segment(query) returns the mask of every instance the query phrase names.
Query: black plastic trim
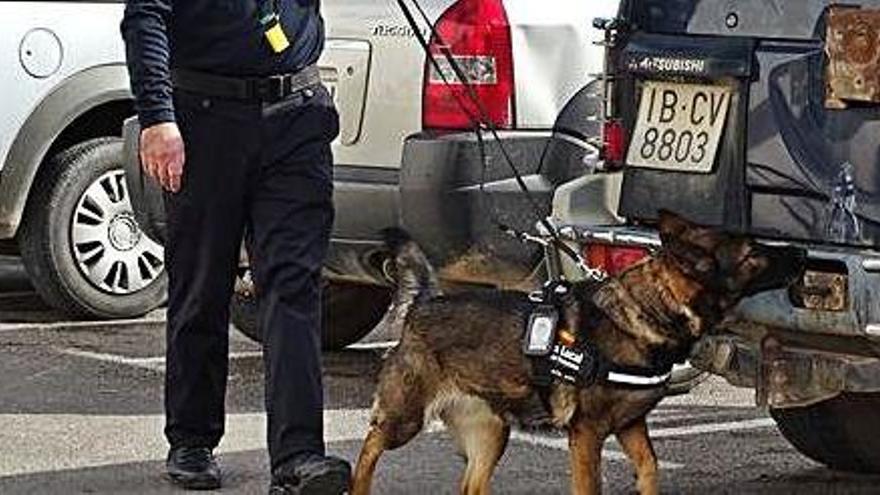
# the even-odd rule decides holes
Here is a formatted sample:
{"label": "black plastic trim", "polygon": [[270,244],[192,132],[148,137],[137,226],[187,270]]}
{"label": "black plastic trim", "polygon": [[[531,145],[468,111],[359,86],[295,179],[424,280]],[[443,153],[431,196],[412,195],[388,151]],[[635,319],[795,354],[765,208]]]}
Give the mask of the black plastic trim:
{"label": "black plastic trim", "polygon": [[690,36],[686,37],[641,33],[636,33],[631,36],[627,45],[623,52],[623,68],[632,74],[659,77],[681,76],[705,78],[735,77],[742,78],[749,78],[756,72],[753,63],[754,41],[749,39],[728,37]]}

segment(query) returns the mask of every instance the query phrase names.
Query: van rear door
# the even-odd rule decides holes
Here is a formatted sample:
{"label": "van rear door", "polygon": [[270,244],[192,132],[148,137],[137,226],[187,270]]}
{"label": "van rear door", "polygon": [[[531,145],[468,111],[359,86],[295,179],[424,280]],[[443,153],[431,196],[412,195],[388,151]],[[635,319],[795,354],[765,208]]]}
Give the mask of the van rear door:
{"label": "van rear door", "polygon": [[[624,78],[617,88],[618,112],[630,134],[620,213],[634,219],[653,220],[659,208],[672,209],[703,223],[774,237],[870,245],[880,236],[880,108],[877,101],[828,98],[832,78],[827,71],[837,63],[845,80],[867,87],[877,81],[880,17],[869,18],[871,9],[880,9],[880,1],[857,1],[853,20],[830,27],[834,9],[829,1],[631,0],[622,9],[632,31],[614,53]],[[853,43],[852,47],[832,52],[828,33],[840,43]]]}

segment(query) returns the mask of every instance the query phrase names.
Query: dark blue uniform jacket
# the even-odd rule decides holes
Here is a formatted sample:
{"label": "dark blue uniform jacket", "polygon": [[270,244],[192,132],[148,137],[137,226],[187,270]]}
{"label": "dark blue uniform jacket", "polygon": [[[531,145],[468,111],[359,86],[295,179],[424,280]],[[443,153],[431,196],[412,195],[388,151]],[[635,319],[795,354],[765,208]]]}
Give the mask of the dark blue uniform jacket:
{"label": "dark blue uniform jacket", "polygon": [[229,76],[258,76],[294,72],[317,61],[323,47],[323,24],[319,11],[319,0],[277,0],[276,7],[291,46],[280,54],[274,53],[266,42],[258,14],[267,0],[127,0],[124,19],[121,27],[127,50],[127,61],[141,127],[145,128],[157,123],[175,121],[170,74],[171,68],[182,68]]}

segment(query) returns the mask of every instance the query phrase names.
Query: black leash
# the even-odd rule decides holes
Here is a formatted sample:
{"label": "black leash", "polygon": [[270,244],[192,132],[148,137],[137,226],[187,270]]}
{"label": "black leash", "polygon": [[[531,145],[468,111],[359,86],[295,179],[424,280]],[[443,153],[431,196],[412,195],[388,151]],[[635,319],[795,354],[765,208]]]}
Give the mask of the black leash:
{"label": "black leash", "polygon": [[[542,215],[538,204],[513,161],[493,122],[488,117],[488,113],[470,81],[454,57],[448,46],[438,32],[418,0],[410,0],[415,7],[423,21],[430,28],[431,37],[439,42],[441,53],[466,91],[466,95],[477,111],[478,115],[474,115],[461,99],[457,92],[453,92],[457,103],[473,123],[481,155],[482,175],[480,186],[481,194],[485,196],[484,183],[487,163],[482,133],[484,129],[488,130],[492,138],[497,144],[505,162],[513,174],[518,187],[525,195],[534,214],[551,239],[556,248],[570,258],[590,276],[591,273],[580,255],[561,240],[555,227]],[[431,64],[447,87],[453,87],[435,56],[430,49],[430,44],[420,29],[411,10],[404,0],[396,0],[400,9]],[[490,214],[491,220],[504,233],[525,242],[534,241],[539,238],[517,230],[499,221],[493,209]]]}

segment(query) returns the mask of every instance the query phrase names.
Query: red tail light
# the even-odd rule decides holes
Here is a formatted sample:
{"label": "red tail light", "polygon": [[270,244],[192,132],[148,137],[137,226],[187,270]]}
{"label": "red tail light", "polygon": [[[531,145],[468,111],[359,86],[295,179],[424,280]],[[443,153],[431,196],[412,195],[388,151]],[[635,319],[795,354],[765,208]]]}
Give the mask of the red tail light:
{"label": "red tail light", "polygon": [[626,148],[624,128],[618,120],[605,120],[603,127],[603,148],[602,153],[605,163],[608,168],[618,168],[622,166],[625,159]]}
{"label": "red tail light", "polygon": [[584,247],[584,257],[588,265],[595,268],[600,268],[613,277],[627,268],[647,257],[649,253],[647,249],[638,247],[624,247],[605,244],[589,244]]}
{"label": "red tail light", "polygon": [[[471,129],[480,119],[478,109],[468,94],[467,89],[456,76],[440,42],[442,40],[473,88],[485,111],[489,121],[499,128],[512,128],[514,121],[514,87],[511,37],[508,19],[501,0],[459,0],[443,13],[436,25],[437,36],[431,39],[430,50],[439,66],[439,71],[430,60],[426,61],[424,80],[423,103],[423,127],[430,129]],[[451,83],[447,87],[443,76]]]}

